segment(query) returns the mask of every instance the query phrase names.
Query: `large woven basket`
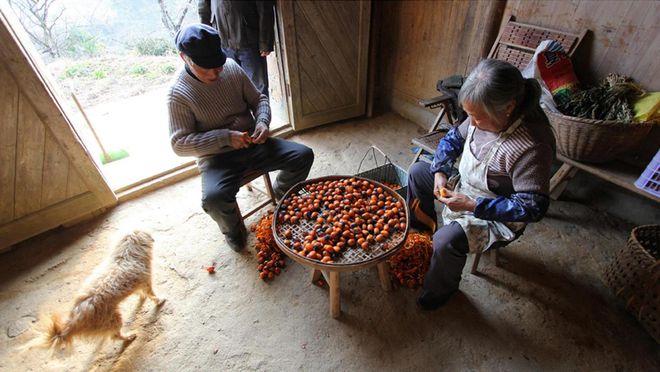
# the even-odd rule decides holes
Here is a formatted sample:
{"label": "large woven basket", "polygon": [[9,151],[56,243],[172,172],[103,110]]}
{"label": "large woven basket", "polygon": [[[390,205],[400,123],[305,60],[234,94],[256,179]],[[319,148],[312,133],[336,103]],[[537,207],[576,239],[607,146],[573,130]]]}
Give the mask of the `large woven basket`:
{"label": "large woven basket", "polygon": [[546,115],[555,132],[557,143],[557,151],[568,158],[578,161],[594,163],[601,163],[613,160],[621,155],[634,149],[640,145],[653,126],[654,122],[636,123],[627,123],[615,121],[606,121],[577,118],[545,110]]}
{"label": "large woven basket", "polygon": [[605,271],[605,281],[615,295],[625,303],[627,309],[635,316],[658,343],[660,342],[660,225],[647,225],[634,228],[624,249],[617,254]]}

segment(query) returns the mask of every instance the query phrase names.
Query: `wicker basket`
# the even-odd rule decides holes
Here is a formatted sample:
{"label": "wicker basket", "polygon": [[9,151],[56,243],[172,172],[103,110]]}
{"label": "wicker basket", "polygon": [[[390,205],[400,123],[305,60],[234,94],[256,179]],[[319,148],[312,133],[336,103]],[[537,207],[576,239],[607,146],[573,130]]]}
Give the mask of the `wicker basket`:
{"label": "wicker basket", "polygon": [[634,149],[640,145],[653,126],[654,122],[636,123],[630,123],[585,119],[565,115],[545,110],[546,115],[555,132],[557,143],[557,151],[568,158],[578,161],[594,163],[601,163],[613,160],[622,154]]}
{"label": "wicker basket", "polygon": [[624,301],[627,309],[636,316],[643,326],[659,344],[660,341],[660,225],[647,225],[634,228],[625,248],[618,253],[605,272],[605,280],[607,284],[617,297]]}

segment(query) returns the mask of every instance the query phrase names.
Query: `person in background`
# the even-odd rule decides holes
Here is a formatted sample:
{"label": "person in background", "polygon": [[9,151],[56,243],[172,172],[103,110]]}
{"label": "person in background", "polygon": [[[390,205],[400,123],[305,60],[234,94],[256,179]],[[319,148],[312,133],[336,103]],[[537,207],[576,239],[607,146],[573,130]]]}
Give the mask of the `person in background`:
{"label": "person in background", "polygon": [[290,187],[307,178],[315,156],[310,148],[294,142],[269,137],[269,126],[271,115],[268,98],[257,90],[245,73],[232,59],[227,59],[221,48],[221,40],[215,28],[200,24],[194,24],[181,29],[175,37],[176,46],[185,65],[175,76],[167,97],[171,146],[178,156],[196,156],[202,180],[202,207],[216,222],[231,248],[237,251],[243,250],[246,242],[247,232],[235,203],[242,179],[248,173],[280,170],[273,186],[276,198],[280,199]]}
{"label": "person in background", "polygon": [[245,71],[260,92],[268,97],[268,87],[267,56],[273,51],[274,37],[274,1],[222,0],[198,0],[198,11],[201,23],[215,27],[221,36],[223,50],[228,57],[234,59]]}
{"label": "person in background", "polygon": [[[499,248],[520,236],[527,223],[539,221],[545,214],[549,205],[549,183],[555,151],[555,139],[547,118],[539,105],[541,90],[536,80],[523,78],[519,70],[511,64],[493,59],[487,59],[480,62],[469,75],[459,92],[459,102],[469,116],[461,125],[450,130],[438,145],[432,163],[418,162],[412,165],[409,171],[409,188],[407,198],[412,214],[411,223],[433,230],[433,253],[429,270],[426,274],[422,292],[416,303],[423,309],[430,310],[440,307],[457,291],[468,252]],[[441,227],[435,231],[436,214],[434,208],[435,197],[444,204]],[[448,180],[458,156],[461,157],[458,169],[460,179],[453,189]]]}

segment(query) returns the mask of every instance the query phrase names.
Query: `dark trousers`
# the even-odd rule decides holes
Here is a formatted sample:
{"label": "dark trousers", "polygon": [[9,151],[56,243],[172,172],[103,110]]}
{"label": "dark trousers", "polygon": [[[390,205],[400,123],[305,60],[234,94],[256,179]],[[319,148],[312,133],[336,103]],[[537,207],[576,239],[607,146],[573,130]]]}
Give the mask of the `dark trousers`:
{"label": "dark trousers", "polygon": [[[456,221],[439,228],[433,235],[433,252],[429,269],[425,277],[423,289],[428,292],[438,296],[446,295],[458,289],[462,272],[469,250],[467,238],[461,226]],[[434,176],[430,171],[430,164],[423,162],[417,162],[410,167],[409,172],[407,201],[410,206],[414,199],[418,199],[423,212],[435,220],[437,218],[434,208],[434,198],[433,194]],[[413,221],[415,216],[410,216]]]}
{"label": "dark trousers", "polygon": [[232,58],[239,64],[256,87],[258,91],[267,96],[269,96],[269,86],[267,66],[267,61],[266,57],[262,57],[258,48],[245,48],[238,50],[223,48],[223,50],[228,58]]}
{"label": "dark trousers", "polygon": [[242,225],[240,214],[236,207],[236,195],[246,174],[257,172],[261,173],[280,170],[274,182],[273,189],[277,198],[281,198],[288,189],[297,183],[306,179],[308,175],[314,159],[313,151],[308,147],[297,143],[276,138],[268,138],[264,144],[253,145],[245,149],[236,150],[200,160],[199,165],[202,182],[202,206],[205,212],[211,216],[218,225],[223,234],[236,234]]}

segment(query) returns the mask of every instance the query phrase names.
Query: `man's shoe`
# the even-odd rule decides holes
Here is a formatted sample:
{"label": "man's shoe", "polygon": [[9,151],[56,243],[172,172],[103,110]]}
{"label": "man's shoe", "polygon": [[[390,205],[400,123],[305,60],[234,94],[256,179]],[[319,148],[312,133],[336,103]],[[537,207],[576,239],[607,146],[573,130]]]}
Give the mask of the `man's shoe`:
{"label": "man's shoe", "polygon": [[445,304],[452,296],[456,291],[456,289],[448,294],[439,296],[427,291],[423,291],[417,300],[417,304],[422,310],[429,311],[435,310],[439,308]]}
{"label": "man's shoe", "polygon": [[226,234],[225,237],[227,243],[232,250],[239,252],[245,249],[247,238],[245,234],[242,229],[239,229],[236,234]]}

